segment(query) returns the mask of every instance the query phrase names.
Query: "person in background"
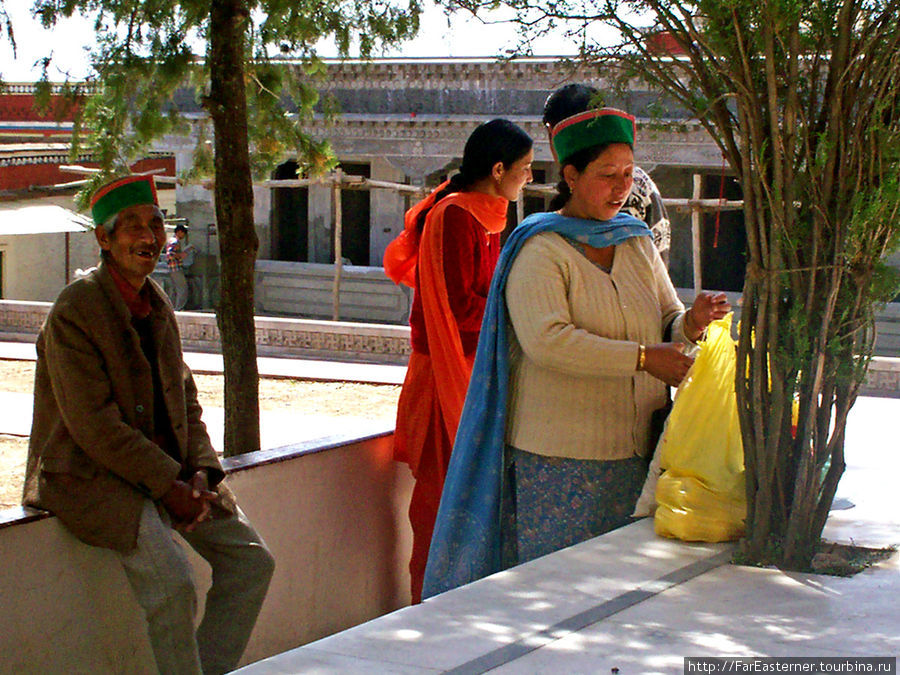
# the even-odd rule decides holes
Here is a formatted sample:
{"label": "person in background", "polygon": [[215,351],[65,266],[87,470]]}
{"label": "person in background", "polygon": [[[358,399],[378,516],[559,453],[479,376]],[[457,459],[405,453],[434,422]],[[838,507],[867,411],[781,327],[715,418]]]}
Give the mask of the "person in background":
{"label": "person in background", "polygon": [[175,310],[180,311],[184,309],[187,303],[189,295],[189,288],[186,273],[193,262],[194,250],[187,242],[188,227],[183,224],[178,224],[174,229],[173,237],[167,242],[165,249],[166,260],[169,271],[169,277],[173,285],[173,292],[172,303]]}
{"label": "person in background", "polygon": [[[176,319],[168,299],[150,276],[166,241],[154,182],[151,176],[129,176],[104,185],[93,195],[91,209],[101,256],[99,267],[66,287],[57,298],[38,336],[33,419],[26,470],[23,504],[51,511],[71,533],[85,544],[114,550],[144,614],[157,669],[164,674],[222,673],[234,670],[246,646],[273,574],[274,560],[223,481],[224,473],[203,423],[194,380],[183,360]],[[194,631],[197,602],[191,565],[172,532],[176,530],[211,565],[213,584],[207,596],[203,620]]]}
{"label": "person in background", "polygon": [[412,353],[399,401],[394,444],[394,459],[408,464],[416,481],[409,510],[413,534],[413,549],[410,564],[412,602],[420,602],[423,577],[435,518],[465,396],[490,283],[500,250],[500,234],[507,222],[508,202],[517,200],[524,185],[532,180],[533,141],[523,130],[507,120],[496,119],[476,127],[466,142],[459,172],[406,213],[404,232],[387,249],[384,262],[386,273],[397,283],[403,282],[415,288],[410,317]]}
{"label": "person in background", "polygon": [[647,471],[652,413],[666,402],[666,385],[677,386],[693,361],[683,353],[684,343],[698,341],[711,321],[724,316],[730,308],[723,293],[701,292],[687,313],[679,300],[645,222],[621,212],[632,187],[634,118],[616,109],[588,110],[558,122],[552,130],[552,142],[561,167],[559,211],[529,215],[512,233],[504,247],[491,288],[469,390],[452,455],[428,560],[424,588],[426,597],[576,543],[628,523]]}
{"label": "person in background", "polygon": [[[632,188],[621,211],[647,223],[650,229],[653,240],[667,266],[671,241],[671,225],[660,193],[654,182],[644,170],[634,165]],[[542,120],[550,137],[554,126],[564,119],[596,107],[596,102],[599,97],[599,90],[588,85],[572,83],[561,87],[548,96],[544,105]],[[551,210],[557,207],[551,206]]]}

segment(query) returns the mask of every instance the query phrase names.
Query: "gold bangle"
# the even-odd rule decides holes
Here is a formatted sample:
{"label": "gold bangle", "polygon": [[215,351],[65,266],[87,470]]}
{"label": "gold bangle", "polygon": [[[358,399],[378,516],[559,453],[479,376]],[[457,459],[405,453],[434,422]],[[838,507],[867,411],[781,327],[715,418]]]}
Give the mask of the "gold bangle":
{"label": "gold bangle", "polygon": [[637,365],[637,371],[643,371],[644,369],[646,354],[645,346],[643,344],[639,344],[639,351]]}

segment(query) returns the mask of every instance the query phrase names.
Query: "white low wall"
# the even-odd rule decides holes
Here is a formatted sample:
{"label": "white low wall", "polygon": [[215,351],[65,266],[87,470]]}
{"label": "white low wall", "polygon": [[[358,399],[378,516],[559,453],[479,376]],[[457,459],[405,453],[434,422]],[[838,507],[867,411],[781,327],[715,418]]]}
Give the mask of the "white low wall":
{"label": "white low wall", "polygon": [[[326,358],[344,360],[405,364],[411,351],[408,326],[257,316],[255,322],[257,348],[259,355],[276,356],[301,356],[307,358]],[[33,342],[49,311],[52,303],[40,302],[0,301],[0,340]],[[215,314],[200,312],[177,312],[177,319],[184,349],[189,351],[221,352],[220,337]]]}
{"label": "white low wall", "polygon": [[[405,364],[411,351],[408,326],[265,317],[255,317],[257,347],[259,355],[284,357],[297,356],[306,358]],[[900,303],[891,303],[876,315],[877,344],[876,355],[871,361],[861,393],[873,396],[900,397]],[[50,308],[50,303],[0,301],[0,340],[33,342]],[[177,312],[177,319],[184,349],[189,351],[220,352],[221,348],[215,316],[209,313]],[[693,298],[693,291],[679,288],[679,295],[688,304]],[[738,294],[730,294],[731,302],[739,319]]]}
{"label": "white low wall", "polygon": [[[342,630],[409,604],[408,560],[412,541],[406,513],[413,482],[406,467],[391,461],[392,433],[384,432],[363,439],[337,440],[328,445],[310,443],[247,455],[226,461],[230,482],[244,510],[268,544],[276,560],[276,574],[242,663],[249,663]],[[114,553],[78,543],[54,518],[29,510],[0,511],[0,653],[0,673],[153,673],[152,658],[141,616]],[[203,598],[209,575],[205,563],[191,551]]]}
{"label": "white low wall", "polygon": [[143,619],[130,591],[122,568],[112,552],[83,545],[65,531],[55,518],[42,518],[36,521],[8,523],[0,531],[0,563],[4,567],[0,579],[0,673],[155,673]]}
{"label": "white low wall", "polygon": [[3,259],[0,287],[3,297],[7,299],[53,301],[65,285],[70,281],[75,270],[96,265],[97,257],[97,242],[92,232],[53,232],[36,234],[0,235],[0,253]]}
{"label": "white low wall", "polygon": [[[332,264],[304,263],[258,260],[255,267],[255,303],[257,313],[320,318],[331,318],[333,314],[333,295],[335,268]],[[339,296],[339,319],[349,321],[405,323],[408,317],[412,299],[412,291],[405,287],[395,285],[385,274],[382,267],[347,266],[342,268]]]}

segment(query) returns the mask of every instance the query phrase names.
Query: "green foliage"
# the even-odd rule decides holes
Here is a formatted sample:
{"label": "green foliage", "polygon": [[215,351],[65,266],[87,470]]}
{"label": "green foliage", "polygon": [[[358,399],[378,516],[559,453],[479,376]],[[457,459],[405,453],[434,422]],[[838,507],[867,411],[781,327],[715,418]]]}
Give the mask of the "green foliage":
{"label": "green foliage", "polygon": [[[209,75],[203,53],[208,43],[209,1],[196,0],[36,0],[33,10],[47,28],[59,19],[77,13],[95,16],[98,47],[92,55],[94,95],[88,99],[76,124],[71,154],[91,153],[98,158],[106,178],[127,171],[128,166],[146,154],[152,141],[165,134],[185,133],[189,127],[180,113],[191,106],[190,90],[201,106],[208,105]],[[367,57],[380,45],[394,44],[415,34],[421,9],[419,0],[360,2],[353,0],[248,0],[245,4],[248,17],[245,75],[253,173],[256,178],[266,177],[277,164],[289,157],[296,159],[306,174],[326,172],[336,164],[328,141],[312,138],[302,130],[320,103],[317,87],[325,78],[325,67],[315,48],[323,40],[333,40],[344,57],[354,50]],[[198,144],[194,153],[195,166],[184,178],[194,179],[211,174],[213,166],[209,136],[198,124]],[[334,111],[331,101],[324,107],[326,116]],[[291,64],[278,59],[290,55]]]}
{"label": "green foliage", "polygon": [[874,268],[871,280],[869,292],[876,307],[883,307],[887,302],[897,301],[900,296],[900,270],[894,267],[887,265],[883,261],[879,261]]}
{"label": "green foliage", "polygon": [[[94,15],[98,46],[92,57],[96,90],[79,118],[73,151],[88,148],[100,161],[106,175],[128,169],[129,163],[145,154],[151,140],[162,134],[179,132],[190,116],[198,127],[193,176],[214,167],[216,212],[221,259],[220,279],[221,301],[217,311],[222,338],[226,381],[225,456],[258,449],[260,443],[253,310],[254,279],[253,266],[259,245],[252,217],[251,175],[266,175],[276,163],[294,156],[308,171],[324,171],[334,160],[328,144],[308,137],[302,130],[318,101],[316,90],[324,69],[315,49],[321,39],[334,39],[343,57],[355,46],[367,57],[377,44],[389,44],[411,36],[418,27],[419,0],[90,0],[36,0],[35,8],[46,26],[75,12]],[[210,117],[216,143],[210,143],[196,104]],[[276,57],[291,55],[302,67],[278,66]]]}
{"label": "green foliage", "polygon": [[[884,257],[897,249],[900,223],[900,0],[828,0],[812,3],[802,0],[592,0],[445,0],[474,10],[501,5],[515,10],[526,51],[529,39],[565,25],[582,39],[582,56],[608,80],[612,91],[636,77],[685,106],[717,142],[744,190],[748,267],[741,319],[751,327],[740,336],[736,387],[747,469],[748,503],[747,539],[743,552],[752,560],[808,568],[843,467],[843,428],[865,374],[873,346],[874,307],[897,292],[897,275],[884,265]],[[619,44],[591,44],[590,31],[598,20],[618,30]],[[795,437],[791,435],[782,409],[796,397],[801,409]],[[680,47],[675,54],[663,48],[673,40]]]}
{"label": "green foliage", "polygon": [[[845,256],[851,264],[863,264],[867,259],[878,260],[898,250],[900,243],[900,229],[892,225],[900,219],[900,162],[892,159],[887,162],[883,173],[877,176],[867,188],[850,196],[849,204],[848,235],[845,251]],[[897,138],[873,139],[886,145],[899,145]]]}
{"label": "green foliage", "polygon": [[[5,0],[0,0],[0,33],[11,46],[14,56],[16,52],[16,44],[15,35],[12,22],[5,8]],[[5,85],[2,80],[2,71],[0,71],[0,92],[2,92]]]}

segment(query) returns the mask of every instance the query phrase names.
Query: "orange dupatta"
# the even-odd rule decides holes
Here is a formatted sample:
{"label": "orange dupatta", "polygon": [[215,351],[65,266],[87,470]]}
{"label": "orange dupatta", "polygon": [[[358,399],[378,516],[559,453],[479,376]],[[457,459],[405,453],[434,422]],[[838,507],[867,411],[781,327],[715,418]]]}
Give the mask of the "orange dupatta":
{"label": "orange dupatta", "polygon": [[415,289],[415,276],[421,232],[417,227],[417,222],[421,213],[433,206],[437,195],[449,185],[451,181],[447,180],[434,189],[430,194],[407,211],[404,218],[404,230],[387,246],[383,258],[383,265],[386,275],[397,285],[403,284]]}
{"label": "orange dupatta", "polygon": [[501,232],[505,228],[508,202],[505,198],[478,192],[458,192],[445,197],[428,213],[418,248],[419,287],[416,292],[421,293],[429,349],[438,397],[446,430],[451,442],[455,437],[464,402],[472,368],[471,360],[466,358],[463,352],[457,323],[451,311],[443,267],[444,211],[448,206],[455,205],[466,210],[491,234]]}

